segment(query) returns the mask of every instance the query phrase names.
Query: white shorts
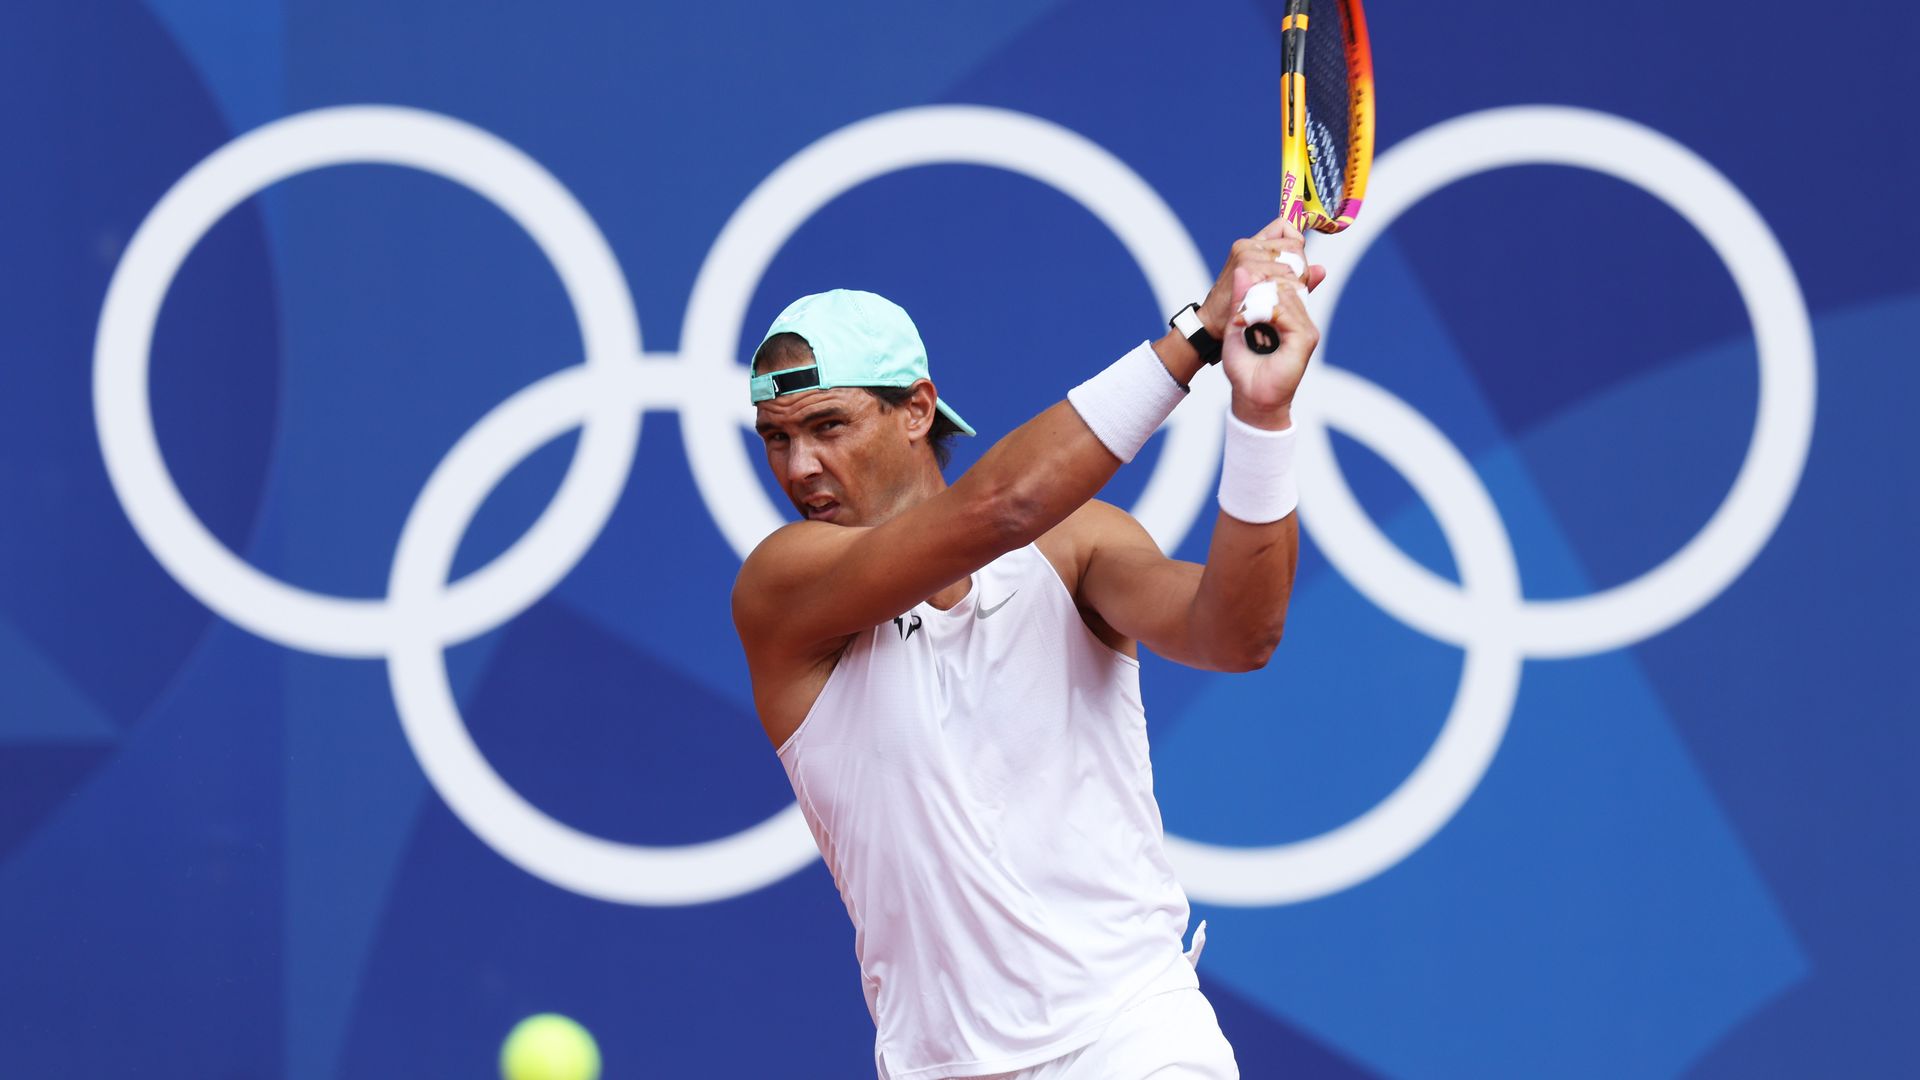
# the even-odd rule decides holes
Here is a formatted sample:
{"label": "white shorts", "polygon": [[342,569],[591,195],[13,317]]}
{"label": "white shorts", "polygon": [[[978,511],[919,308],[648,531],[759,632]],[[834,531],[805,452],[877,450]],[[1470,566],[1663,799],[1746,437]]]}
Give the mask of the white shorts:
{"label": "white shorts", "polygon": [[1120,1014],[1098,1040],[1067,1055],[1030,1068],[982,1080],[1151,1080],[1238,1080],[1240,1075],[1231,1047],[1223,1035],[1211,1005],[1198,989],[1179,989],[1146,997]]}

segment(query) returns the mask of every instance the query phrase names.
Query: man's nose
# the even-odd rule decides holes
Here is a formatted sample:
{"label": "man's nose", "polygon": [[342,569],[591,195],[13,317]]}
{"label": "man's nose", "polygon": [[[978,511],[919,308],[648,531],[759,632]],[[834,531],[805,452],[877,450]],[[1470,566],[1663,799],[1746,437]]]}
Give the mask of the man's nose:
{"label": "man's nose", "polygon": [[791,443],[787,461],[787,479],[789,483],[804,481],[822,472],[818,456],[806,440],[796,440]]}

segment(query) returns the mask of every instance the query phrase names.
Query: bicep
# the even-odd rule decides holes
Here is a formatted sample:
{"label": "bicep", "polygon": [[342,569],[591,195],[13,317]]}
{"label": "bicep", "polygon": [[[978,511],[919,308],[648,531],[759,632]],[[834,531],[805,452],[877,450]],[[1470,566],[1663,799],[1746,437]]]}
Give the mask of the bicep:
{"label": "bicep", "polygon": [[1193,667],[1211,668],[1191,634],[1191,613],[1204,569],[1199,564],[1168,558],[1135,519],[1119,509],[1097,503],[1100,508],[1089,523],[1085,540],[1085,561],[1078,588],[1079,597],[1116,631],[1136,640],[1164,658]]}

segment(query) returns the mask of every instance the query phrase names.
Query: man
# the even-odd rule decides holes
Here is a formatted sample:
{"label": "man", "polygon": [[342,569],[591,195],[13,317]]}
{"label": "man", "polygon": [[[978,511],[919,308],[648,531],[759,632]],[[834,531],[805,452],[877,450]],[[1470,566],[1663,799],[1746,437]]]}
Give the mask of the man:
{"label": "man", "polygon": [[[746,559],[733,592],[733,615],[749,664],[757,708],[853,921],[881,1080],[1018,1075],[1023,1080],[1237,1077],[1237,1066],[1181,946],[1190,909],[1165,857],[1138,685],[1137,645],[1203,670],[1244,671],[1262,666],[1281,637],[1297,553],[1289,406],[1318,336],[1301,301],[1325,270],[1305,265],[1301,234],[1281,221],[1239,243],[1206,299],[1177,314],[1166,337],[1141,345],[997,443],[951,487],[940,473],[947,435],[973,432],[928,381],[924,348],[906,312],[870,293],[838,291],[800,299],[777,318],[755,355],[753,395],[771,469],[804,519],[774,532]],[[1217,518],[1205,567],[1167,559],[1129,514],[1091,498],[1145,442],[1211,360],[1220,360],[1233,391]],[[1270,323],[1280,338],[1276,351],[1257,355],[1241,340],[1247,320]]]}

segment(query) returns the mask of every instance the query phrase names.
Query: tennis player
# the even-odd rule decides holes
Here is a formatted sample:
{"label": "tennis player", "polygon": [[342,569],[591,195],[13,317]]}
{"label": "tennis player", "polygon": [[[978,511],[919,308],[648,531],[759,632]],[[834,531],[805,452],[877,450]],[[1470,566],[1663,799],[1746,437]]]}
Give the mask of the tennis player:
{"label": "tennis player", "polygon": [[[882,1080],[996,1076],[1036,1080],[1214,1080],[1239,1076],[1233,1054],[1195,978],[1204,925],[1183,955],[1190,905],[1164,854],[1138,679],[1138,646],[1199,669],[1240,672],[1262,667],[1280,639],[1297,556],[1290,405],[1318,336],[1301,301],[1325,271],[1305,264],[1301,233],[1281,221],[1238,243],[1209,295],[1175,315],[1168,335],[1139,345],[1000,441],[951,486],[942,477],[948,436],[975,433],[930,382],[924,345],[905,311],[875,294],[840,290],[799,299],[776,318],[755,355],[752,394],[770,468],[804,519],[774,532],[745,561],[731,598],[759,712],[851,918]],[[1128,513],[1092,498],[1218,361],[1232,387],[1217,518],[1205,566],[1167,559]],[[1247,317],[1278,330],[1279,349],[1259,356],[1241,341]],[[1243,315],[1239,306],[1251,287],[1273,310]]]}

